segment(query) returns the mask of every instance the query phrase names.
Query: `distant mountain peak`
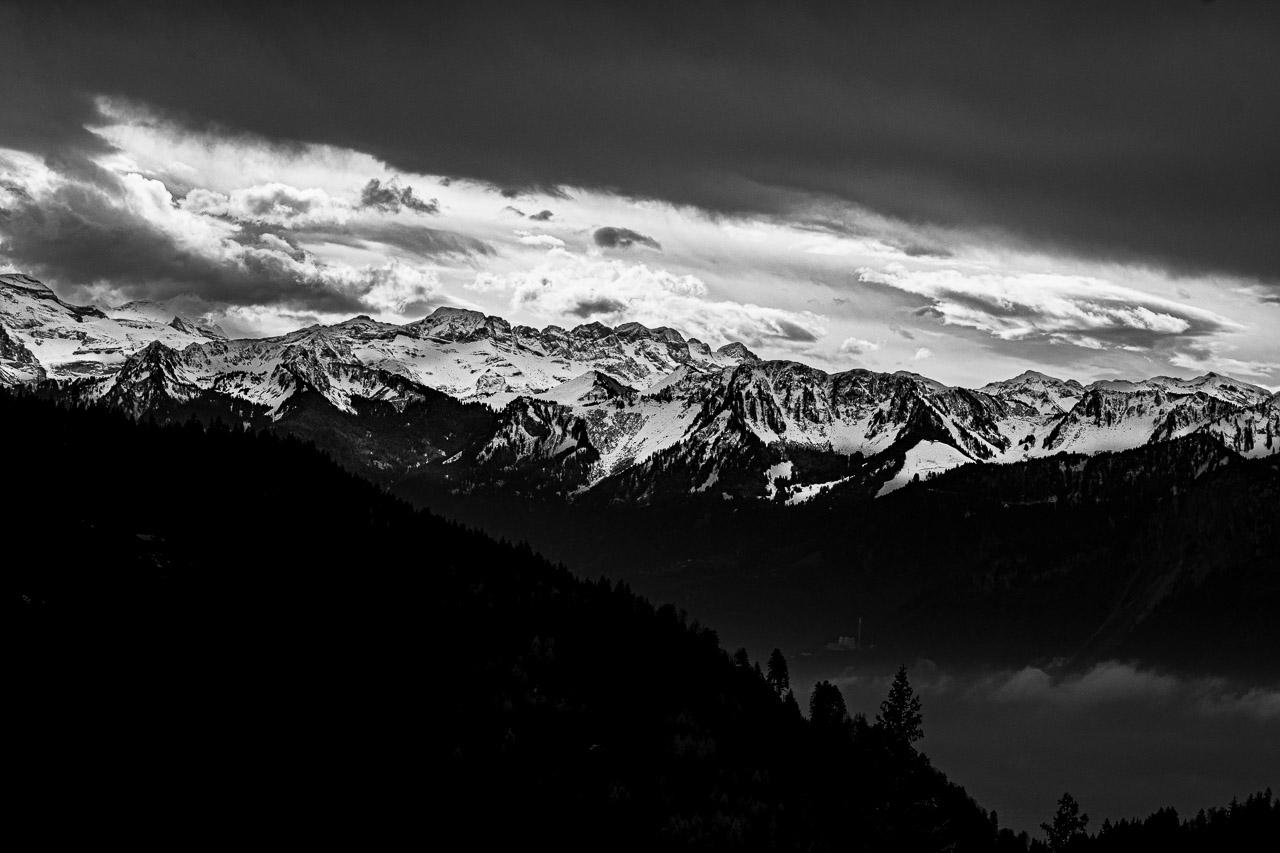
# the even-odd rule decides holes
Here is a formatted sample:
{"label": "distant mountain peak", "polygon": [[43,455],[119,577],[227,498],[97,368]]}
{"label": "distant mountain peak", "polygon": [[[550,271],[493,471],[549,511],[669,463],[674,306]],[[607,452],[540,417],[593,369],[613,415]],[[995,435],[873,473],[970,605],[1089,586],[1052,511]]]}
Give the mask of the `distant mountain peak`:
{"label": "distant mountain peak", "polygon": [[593,321],[588,323],[579,325],[573,328],[570,332],[571,336],[576,337],[594,339],[599,339],[612,334],[614,330],[610,327],[598,321]]}
{"label": "distant mountain peak", "polygon": [[193,335],[217,339],[226,339],[226,334],[220,327],[215,324],[198,321],[175,314],[173,320],[168,324],[175,330]]}
{"label": "distant mountain peak", "polygon": [[635,395],[635,390],[610,376],[597,370],[589,370],[557,386],[537,395],[541,399],[545,399],[565,405],[590,405],[612,399],[631,397]]}
{"label": "distant mountain peak", "polygon": [[32,291],[52,293],[52,290],[46,285],[37,279],[29,275],[21,273],[10,273],[6,274],[0,274],[0,284]]}
{"label": "distant mountain peak", "polygon": [[483,320],[485,316],[482,312],[476,310],[452,306],[440,306],[435,309],[424,319],[462,317],[477,318]]}
{"label": "distant mountain peak", "polygon": [[731,342],[718,348],[716,352],[722,355],[744,362],[757,362],[761,360],[757,355],[740,342]]}

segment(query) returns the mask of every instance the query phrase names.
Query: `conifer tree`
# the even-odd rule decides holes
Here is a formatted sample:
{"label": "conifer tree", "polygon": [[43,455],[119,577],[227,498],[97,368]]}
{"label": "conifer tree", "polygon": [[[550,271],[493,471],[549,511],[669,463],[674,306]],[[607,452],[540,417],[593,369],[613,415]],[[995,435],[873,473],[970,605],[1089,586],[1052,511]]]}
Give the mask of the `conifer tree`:
{"label": "conifer tree", "polygon": [[785,658],[779,649],[775,648],[770,655],[767,666],[767,681],[780,698],[788,691],[790,685],[789,678],[789,669]]}
{"label": "conifer tree", "polygon": [[825,731],[831,731],[842,727],[849,722],[849,716],[843,696],[838,688],[829,681],[824,680],[816,683],[810,696],[809,709],[810,722],[816,727]]}
{"label": "conifer tree", "polygon": [[800,718],[801,714],[799,706],[793,691],[787,690],[783,700],[784,705],[787,710],[788,714],[795,718]]}
{"label": "conifer tree", "polygon": [[900,742],[910,746],[923,737],[921,702],[909,683],[905,666],[901,666],[896,674],[888,696],[881,705],[876,720],[876,725]]}
{"label": "conifer tree", "polygon": [[1052,823],[1042,823],[1041,828],[1045,831],[1050,849],[1056,853],[1068,850],[1080,839],[1084,838],[1089,816],[1080,812],[1079,804],[1069,792],[1065,792],[1059,801],[1058,808]]}

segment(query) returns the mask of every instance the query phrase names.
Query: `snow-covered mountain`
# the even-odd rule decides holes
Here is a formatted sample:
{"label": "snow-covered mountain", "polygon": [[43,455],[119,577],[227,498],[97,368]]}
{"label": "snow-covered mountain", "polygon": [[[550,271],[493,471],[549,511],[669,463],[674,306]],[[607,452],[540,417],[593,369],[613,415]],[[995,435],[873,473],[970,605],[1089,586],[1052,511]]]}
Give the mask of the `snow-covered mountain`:
{"label": "snow-covered mountain", "polygon": [[[952,388],[913,373],[884,374],[861,370],[832,374],[788,361],[754,361],[699,376],[683,372],[645,392],[601,385],[585,375],[539,397],[556,405],[505,411],[526,435],[559,436],[547,461],[567,447],[565,436],[574,434],[576,488],[589,487],[617,499],[647,499],[657,490],[771,496],[797,503],[825,488],[855,482],[885,494],[915,479],[972,461],[1010,462],[1066,451],[1089,453],[1125,449],[1203,431],[1246,456],[1280,452],[1274,397],[1264,390],[1213,375],[1192,380],[1157,378],[1123,390],[1082,386],[1042,376],[1022,376],[978,390]],[[477,463],[488,464],[492,457],[476,456]]]}
{"label": "snow-covered mountain", "polygon": [[990,383],[978,390],[986,394],[1013,402],[1020,402],[1033,408],[1042,415],[1056,415],[1071,409],[1085,393],[1085,389],[1080,383],[1073,380],[1064,381],[1035,371],[1028,370],[1012,379]]}
{"label": "snow-covered mountain", "polygon": [[370,403],[402,410],[435,392],[492,407],[494,415],[466,420],[477,433],[449,440],[464,448],[448,457],[411,463],[409,467],[435,466],[454,489],[482,488],[496,483],[619,500],[651,500],[661,495],[698,493],[802,502],[827,488],[858,488],[883,495],[915,479],[973,461],[1008,462],[1063,452],[1098,453],[1204,433],[1245,457],[1280,453],[1280,403],[1269,391],[1213,373],[1187,380],[1167,377],[1083,384],[1031,372],[977,389],[953,388],[914,373],[827,372],[792,361],[762,361],[739,342],[714,349],[673,329],[591,323],[572,328],[519,326],[475,311],[441,307],[419,321],[397,326],[361,316],[330,326],[311,326],[276,338],[229,340],[215,327],[139,302],[105,310],[68,305],[33,278],[0,275],[0,383],[55,382],[56,393],[141,414],[190,403],[250,410],[279,421],[301,398],[320,400],[345,416],[360,416]]}
{"label": "snow-covered mountain", "polygon": [[[130,355],[157,341],[175,349],[208,340],[213,332],[173,318],[149,317],[134,311],[124,311],[114,316],[96,307],[73,306],[63,301],[49,288],[34,278],[18,274],[0,275],[0,323],[11,347],[19,346],[33,357],[48,378],[64,380],[80,377],[109,375],[119,370]],[[13,355],[0,351],[0,382],[10,373],[23,371],[18,367],[25,357],[17,349]]]}

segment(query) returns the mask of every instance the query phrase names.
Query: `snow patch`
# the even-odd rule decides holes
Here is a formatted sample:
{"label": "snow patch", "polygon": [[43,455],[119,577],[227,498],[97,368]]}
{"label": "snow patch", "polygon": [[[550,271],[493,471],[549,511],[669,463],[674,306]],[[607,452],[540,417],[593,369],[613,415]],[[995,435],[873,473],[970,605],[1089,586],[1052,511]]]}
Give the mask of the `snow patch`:
{"label": "snow patch", "polygon": [[932,441],[921,441],[905,453],[903,465],[893,478],[886,482],[877,493],[877,497],[882,497],[908,484],[918,475],[923,479],[931,473],[939,473],[974,461],[950,445]]}

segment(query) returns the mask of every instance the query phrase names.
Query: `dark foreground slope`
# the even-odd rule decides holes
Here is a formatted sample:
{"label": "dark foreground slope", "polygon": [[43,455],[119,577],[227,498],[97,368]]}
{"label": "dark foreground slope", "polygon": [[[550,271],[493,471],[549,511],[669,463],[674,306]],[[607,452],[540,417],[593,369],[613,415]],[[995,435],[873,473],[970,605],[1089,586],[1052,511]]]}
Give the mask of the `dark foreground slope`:
{"label": "dark foreground slope", "polygon": [[499,839],[603,848],[991,849],[997,832],[986,814],[914,752],[894,748],[876,730],[816,732],[751,669],[736,665],[720,649],[715,634],[606,582],[583,582],[531,555],[412,510],[295,441],[216,428],[138,425],[116,415],[0,395],[0,417],[14,435],[1,506],[10,556],[10,621],[19,629],[6,692],[22,712],[11,730],[24,755],[25,829],[52,836],[77,828],[181,844],[214,836],[276,839],[409,836],[428,843],[450,838],[484,849]]}
{"label": "dark foreground slope", "polygon": [[[294,440],[216,428],[159,426],[0,394],[0,418],[12,436],[0,501],[9,567],[8,615],[15,639],[6,678],[10,767],[19,795],[10,812],[10,834],[58,847],[70,834],[168,848],[223,843],[427,844],[443,850],[554,846],[559,849],[1026,850],[1028,841],[1006,831],[911,747],[829,705],[817,725],[768,687],[756,668],[735,663],[720,649],[715,633],[608,582],[584,582],[530,554],[414,511]],[[1263,803],[1201,831],[1207,850],[1224,839],[1251,842],[1274,836],[1278,814],[1269,795]],[[1139,844],[1146,829],[1134,824],[1125,840]]]}

